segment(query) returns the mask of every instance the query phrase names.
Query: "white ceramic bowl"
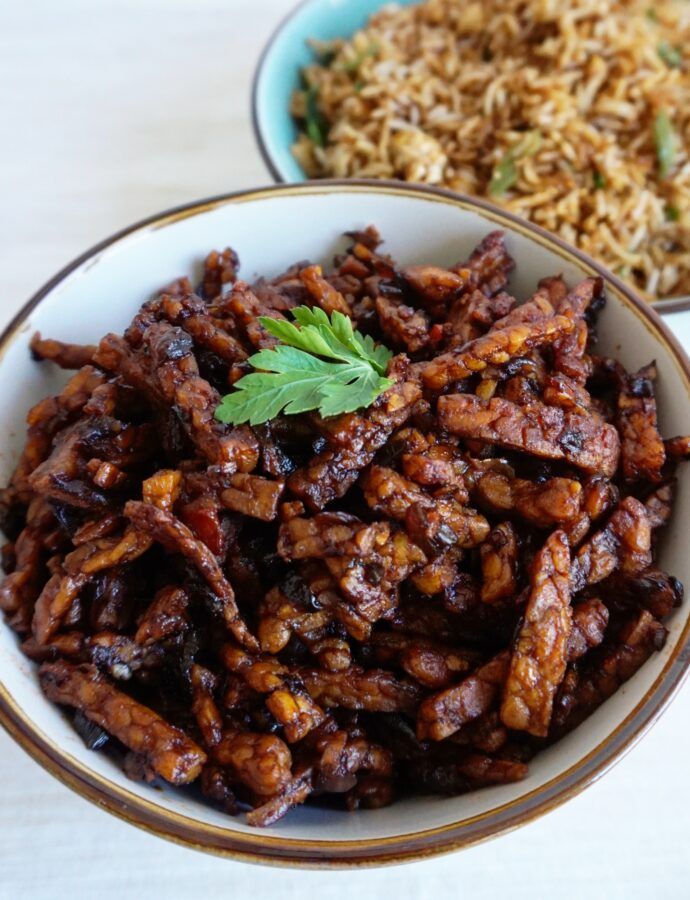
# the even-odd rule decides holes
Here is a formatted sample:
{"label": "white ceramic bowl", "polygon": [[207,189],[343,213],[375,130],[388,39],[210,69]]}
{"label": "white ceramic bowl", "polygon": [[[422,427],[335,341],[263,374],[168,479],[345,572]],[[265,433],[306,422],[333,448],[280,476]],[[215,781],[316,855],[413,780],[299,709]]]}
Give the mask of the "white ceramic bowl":
{"label": "white ceramic bowl", "polygon": [[[571,283],[594,271],[606,277],[609,301],[601,319],[601,352],[616,354],[629,369],[657,359],[662,432],[666,435],[690,432],[690,372],[685,355],[656,315],[615,278],[550,235],[485,204],[449,193],[384,182],[348,182],[287,186],[222,197],[154,217],[102,243],[60,273],[30,301],[1,339],[0,380],[14,389],[0,392],[0,479],[5,482],[23,442],[25,411],[38,399],[58,389],[65,377],[51,366],[32,363],[27,348],[32,331],[71,341],[94,342],[108,330],[123,330],[142,301],[174,276],[196,271],[209,248],[231,245],[239,252],[244,276],[272,275],[298,259],[328,260],[339,245],[341,232],[375,223],[385,238],[385,246],[399,261],[449,264],[466,255],[487,232],[498,227],[507,231],[507,246],[518,262],[511,289],[521,298],[528,296],[542,276],[562,272]],[[666,646],[581,727],[533,760],[527,780],[455,798],[406,799],[384,809],[349,814],[301,807],[268,831],[258,831],[207,806],[183,790],[160,790],[129,781],[107,757],[87,750],[64,716],[39,691],[33,665],[24,658],[10,629],[0,626],[0,721],[34,758],[77,791],[134,824],[195,847],[261,861],[343,865],[399,861],[467,845],[514,827],[566,800],[604,772],[655,720],[680,684],[690,660],[688,605],[676,610],[667,623],[670,633]],[[662,566],[690,585],[690,556],[685,547],[690,518],[690,470],[681,468],[674,518],[662,544]]]}

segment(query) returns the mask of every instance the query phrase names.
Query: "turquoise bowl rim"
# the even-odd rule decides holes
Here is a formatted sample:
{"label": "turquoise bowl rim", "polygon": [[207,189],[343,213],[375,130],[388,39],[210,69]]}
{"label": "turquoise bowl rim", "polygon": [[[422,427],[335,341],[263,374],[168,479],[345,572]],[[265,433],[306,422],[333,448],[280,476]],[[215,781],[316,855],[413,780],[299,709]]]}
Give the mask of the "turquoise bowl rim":
{"label": "turquoise bowl rim", "polygon": [[[302,0],[281,21],[271,35],[258,61],[253,78],[251,106],[253,131],[263,160],[274,180],[279,183],[296,183],[309,179],[292,155],[291,146],[297,136],[297,128],[289,112],[290,95],[299,84],[299,70],[315,59],[306,42],[310,38],[325,40],[350,37],[375,11],[389,4],[392,0]],[[400,6],[417,4],[420,0],[394,0]]]}

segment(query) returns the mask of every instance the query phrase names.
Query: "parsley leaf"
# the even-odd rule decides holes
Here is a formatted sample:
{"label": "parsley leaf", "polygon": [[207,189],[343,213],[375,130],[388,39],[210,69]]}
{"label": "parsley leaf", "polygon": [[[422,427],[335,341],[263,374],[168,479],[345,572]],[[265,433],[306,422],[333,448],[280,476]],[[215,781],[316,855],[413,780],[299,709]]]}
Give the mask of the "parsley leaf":
{"label": "parsley leaf", "polygon": [[388,360],[392,357],[391,351],[353,329],[351,319],[335,311],[330,318],[319,308],[298,307],[292,310],[296,323],[261,316],[260,321],[266,330],[281,342],[274,348],[261,350],[247,361],[258,371],[245,375],[235,385],[235,390],[223,398],[215,413],[216,418],[225,423],[240,424],[246,422],[255,425],[276,417],[281,413],[296,414],[317,409],[322,416],[332,416],[369,406],[380,394],[393,384],[392,380],[384,377]]}

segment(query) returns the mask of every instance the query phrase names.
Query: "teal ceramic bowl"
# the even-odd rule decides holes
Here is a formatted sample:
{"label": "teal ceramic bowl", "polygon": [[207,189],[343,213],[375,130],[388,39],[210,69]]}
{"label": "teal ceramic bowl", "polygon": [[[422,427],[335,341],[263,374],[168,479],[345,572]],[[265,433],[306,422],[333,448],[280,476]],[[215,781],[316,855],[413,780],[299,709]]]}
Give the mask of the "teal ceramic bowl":
{"label": "teal ceramic bowl", "polygon": [[[305,181],[309,178],[292,155],[291,148],[298,136],[298,129],[290,113],[291,94],[300,84],[300,69],[314,61],[315,57],[307,42],[311,39],[323,41],[351,37],[376,11],[389,4],[391,0],[305,0],[294,8],[275,30],[260,58],[254,77],[252,93],[252,117],[255,134],[263,159],[273,178],[280,183],[293,183]],[[690,295],[655,301],[655,308],[661,313],[674,313],[690,310]],[[394,0],[400,6],[412,5],[422,0]]]}
{"label": "teal ceramic bowl", "polygon": [[[291,148],[297,137],[297,128],[290,114],[290,101],[292,93],[299,85],[299,71],[315,59],[307,43],[310,38],[324,41],[349,37],[366,23],[369,17],[387,3],[382,0],[306,0],[292,11],[275,31],[261,57],[254,78],[252,106],[254,130],[264,161],[277,182],[298,182],[307,180],[307,176],[292,155]],[[420,0],[397,0],[398,6],[409,5]]]}

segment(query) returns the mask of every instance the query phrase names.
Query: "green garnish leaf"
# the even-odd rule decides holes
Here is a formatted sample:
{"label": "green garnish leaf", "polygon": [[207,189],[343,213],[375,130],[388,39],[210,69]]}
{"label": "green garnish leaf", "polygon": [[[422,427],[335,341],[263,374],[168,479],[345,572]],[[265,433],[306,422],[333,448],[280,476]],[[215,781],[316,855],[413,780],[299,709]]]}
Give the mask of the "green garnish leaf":
{"label": "green garnish leaf", "polygon": [[507,192],[517,181],[518,174],[514,159],[511,153],[507,153],[493,170],[491,181],[489,187],[489,193],[493,196],[501,196]]}
{"label": "green garnish leaf", "polygon": [[375,42],[373,42],[359,52],[350,60],[343,62],[339,67],[344,71],[354,73],[358,71],[363,61],[367,58],[377,55],[379,51],[379,45]]}
{"label": "green garnish leaf", "polygon": [[659,57],[671,68],[680,68],[682,61],[682,54],[679,48],[670,44],[668,41],[664,40],[659,43],[657,50]]}
{"label": "green garnish leaf", "polygon": [[317,409],[322,416],[332,416],[369,406],[380,394],[394,383],[384,375],[391,351],[353,329],[351,319],[335,311],[329,318],[322,309],[301,306],[291,310],[298,324],[262,316],[259,321],[267,331],[281,342],[272,349],[263,349],[247,361],[258,371],[244,376],[235,385],[235,390],[223,398],[215,413],[216,419],[229,424],[261,424],[283,413],[291,415]]}
{"label": "green garnish leaf", "polygon": [[520,141],[504,155],[493,171],[489,187],[489,193],[493,196],[501,196],[517,182],[518,174],[516,163],[518,159],[536,154],[541,147],[542,137],[538,129],[526,133],[522,140]]}
{"label": "green garnish leaf", "polygon": [[650,7],[646,10],[645,14],[648,19],[653,22],[659,21],[658,20],[657,14],[654,8]]}
{"label": "green garnish leaf", "polygon": [[658,162],[659,174],[662,179],[668,175],[674,163],[676,154],[676,136],[669,116],[667,110],[662,108],[657,114],[653,124],[653,134],[656,150]]}
{"label": "green garnish leaf", "polygon": [[318,107],[318,86],[312,85],[307,89],[306,94],[305,129],[310,140],[319,147],[324,147],[326,143],[326,127],[323,118]]}
{"label": "green garnish leaf", "polygon": [[677,222],[680,220],[681,212],[679,208],[674,205],[668,204],[665,208],[665,214],[667,221],[673,222]]}
{"label": "green garnish leaf", "polygon": [[596,190],[601,190],[606,188],[606,179],[600,171],[595,170],[593,176],[593,183]]}

